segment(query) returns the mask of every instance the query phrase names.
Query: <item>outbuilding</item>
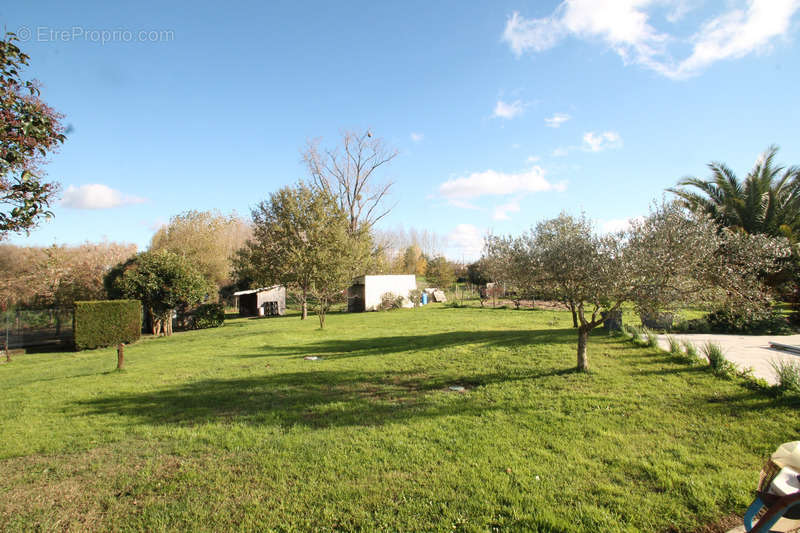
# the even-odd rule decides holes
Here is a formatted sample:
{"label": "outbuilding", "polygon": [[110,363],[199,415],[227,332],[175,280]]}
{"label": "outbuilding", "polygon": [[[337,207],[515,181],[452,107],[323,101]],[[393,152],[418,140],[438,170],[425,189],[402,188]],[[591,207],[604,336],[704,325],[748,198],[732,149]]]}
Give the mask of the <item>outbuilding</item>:
{"label": "outbuilding", "polygon": [[366,275],[355,279],[347,291],[349,312],[375,311],[380,308],[383,296],[387,294],[403,298],[402,307],[413,307],[409,293],[417,288],[415,275]]}
{"label": "outbuilding", "polygon": [[236,299],[238,310],[240,316],[281,316],[285,314],[286,306],[286,287],[279,285],[274,286],[254,289],[250,290],[238,291],[233,294]]}

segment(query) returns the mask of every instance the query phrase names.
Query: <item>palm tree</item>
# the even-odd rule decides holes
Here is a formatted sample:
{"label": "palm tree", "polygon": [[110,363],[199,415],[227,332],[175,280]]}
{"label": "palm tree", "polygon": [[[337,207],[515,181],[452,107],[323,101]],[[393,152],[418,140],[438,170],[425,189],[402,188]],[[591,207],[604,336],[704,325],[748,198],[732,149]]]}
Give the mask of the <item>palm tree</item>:
{"label": "palm tree", "polygon": [[690,209],[701,209],[723,226],[753,234],[783,235],[795,243],[800,235],[800,167],[794,166],[790,167],[776,166],[773,162],[779,148],[773,144],[758,158],[754,167],[742,182],[724,163],[714,162],[708,165],[712,173],[710,178],[706,180],[695,177],[688,177],[681,180],[676,188],[666,189],[678,196],[681,202]]}

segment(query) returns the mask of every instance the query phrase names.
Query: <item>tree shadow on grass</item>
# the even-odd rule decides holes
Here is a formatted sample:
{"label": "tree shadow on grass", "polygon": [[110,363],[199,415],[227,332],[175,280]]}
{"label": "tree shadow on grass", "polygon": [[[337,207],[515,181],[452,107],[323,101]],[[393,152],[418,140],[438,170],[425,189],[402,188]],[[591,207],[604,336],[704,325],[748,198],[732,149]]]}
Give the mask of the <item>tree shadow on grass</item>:
{"label": "tree shadow on grass", "polygon": [[549,329],[543,330],[454,331],[423,335],[403,335],[358,339],[331,339],[300,345],[287,345],[281,346],[267,345],[263,347],[264,354],[244,354],[240,357],[262,357],[266,355],[279,356],[300,356],[313,355],[336,359],[350,357],[377,355],[384,355],[409,351],[428,351],[468,345],[484,345],[488,348],[497,347],[505,347],[534,346],[539,344],[560,345],[577,344],[577,336],[573,329]]}
{"label": "tree shadow on grass", "polygon": [[[457,376],[430,376],[418,373],[313,370],[235,379],[210,379],[152,392],[107,395],[78,402],[72,407],[82,415],[116,415],[133,418],[133,423],[186,426],[219,422],[290,426],[299,425],[315,428],[346,426],[375,426],[421,417],[425,418],[456,415],[478,416],[494,410],[516,410],[475,392],[482,387],[501,382],[556,379],[575,373],[574,369],[544,368],[521,374],[492,373]],[[451,390],[451,386],[465,387],[463,391]]]}

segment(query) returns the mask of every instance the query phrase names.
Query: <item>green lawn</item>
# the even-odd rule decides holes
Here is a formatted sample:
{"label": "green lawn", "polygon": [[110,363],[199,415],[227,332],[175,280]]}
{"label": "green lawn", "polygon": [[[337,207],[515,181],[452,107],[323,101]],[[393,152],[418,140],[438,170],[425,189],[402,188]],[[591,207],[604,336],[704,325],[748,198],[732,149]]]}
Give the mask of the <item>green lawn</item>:
{"label": "green lawn", "polygon": [[[638,348],[597,331],[590,343],[591,374],[574,374],[576,336],[568,313],[482,309],[450,309],[435,305],[421,309],[351,315],[332,314],[323,332],[314,317],[229,321],[223,328],[177,334],[171,338],[147,339],[126,349],[126,371],[118,374],[114,350],[18,356],[10,365],[0,365],[0,530],[262,530],[518,531],[689,531],[746,508],[764,457],[782,442],[798,439],[797,398],[769,398],[695,367],[687,367],[652,349]],[[303,360],[306,355],[320,355],[320,361]]]}

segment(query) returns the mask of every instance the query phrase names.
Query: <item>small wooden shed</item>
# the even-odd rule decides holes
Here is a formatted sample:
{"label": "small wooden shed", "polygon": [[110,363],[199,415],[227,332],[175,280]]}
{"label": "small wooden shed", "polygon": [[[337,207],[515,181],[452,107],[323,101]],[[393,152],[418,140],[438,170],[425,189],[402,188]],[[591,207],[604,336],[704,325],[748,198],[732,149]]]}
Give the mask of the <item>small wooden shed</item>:
{"label": "small wooden shed", "polygon": [[286,287],[279,285],[274,286],[254,289],[250,290],[238,291],[233,294],[236,299],[238,310],[240,316],[281,316],[285,314],[286,306]]}

